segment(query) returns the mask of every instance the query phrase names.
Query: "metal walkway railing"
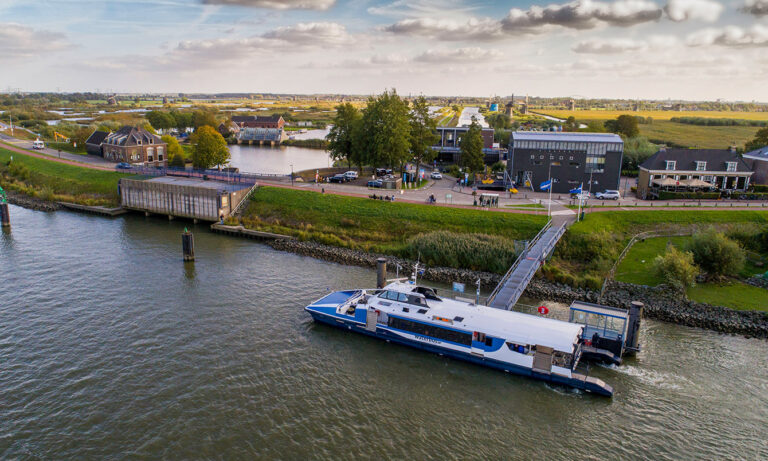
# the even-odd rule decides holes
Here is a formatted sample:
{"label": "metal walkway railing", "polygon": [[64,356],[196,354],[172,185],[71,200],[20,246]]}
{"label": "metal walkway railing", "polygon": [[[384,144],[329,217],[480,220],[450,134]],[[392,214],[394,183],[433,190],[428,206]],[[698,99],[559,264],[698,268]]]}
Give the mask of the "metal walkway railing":
{"label": "metal walkway railing", "polygon": [[511,310],[517,302],[534,276],[539,267],[543,264],[555,246],[566,230],[566,221],[553,228],[550,221],[529,244],[494,290],[488,300],[488,306],[501,309]]}

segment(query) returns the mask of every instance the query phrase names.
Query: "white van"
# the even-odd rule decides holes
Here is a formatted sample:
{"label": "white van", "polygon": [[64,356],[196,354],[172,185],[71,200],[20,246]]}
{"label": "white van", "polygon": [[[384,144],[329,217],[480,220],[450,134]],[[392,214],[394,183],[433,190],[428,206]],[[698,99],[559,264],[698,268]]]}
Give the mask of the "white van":
{"label": "white van", "polygon": [[348,180],[353,180],[358,178],[358,175],[357,171],[348,171],[344,173],[345,178]]}
{"label": "white van", "polygon": [[43,141],[39,140],[34,140],[32,145],[33,149],[37,150],[41,150],[44,149],[45,145],[45,144]]}

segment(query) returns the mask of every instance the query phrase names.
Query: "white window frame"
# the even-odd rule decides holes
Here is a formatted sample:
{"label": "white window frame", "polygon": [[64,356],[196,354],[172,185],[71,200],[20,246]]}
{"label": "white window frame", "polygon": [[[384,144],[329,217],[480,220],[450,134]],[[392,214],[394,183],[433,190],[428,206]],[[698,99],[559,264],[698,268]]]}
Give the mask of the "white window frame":
{"label": "white window frame", "polygon": [[696,161],[696,171],[706,171],[706,167],[707,163],[706,161]]}
{"label": "white window frame", "polygon": [[736,172],[737,170],[737,162],[726,162],[726,171],[729,172]]}
{"label": "white window frame", "polygon": [[667,160],[665,164],[665,170],[670,171],[674,171],[676,168],[676,161],[673,161]]}

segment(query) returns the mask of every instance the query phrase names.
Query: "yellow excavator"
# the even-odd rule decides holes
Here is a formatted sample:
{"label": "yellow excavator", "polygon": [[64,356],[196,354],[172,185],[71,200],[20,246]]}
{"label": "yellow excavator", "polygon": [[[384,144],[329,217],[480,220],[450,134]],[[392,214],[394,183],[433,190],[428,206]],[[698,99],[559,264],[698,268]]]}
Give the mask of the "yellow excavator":
{"label": "yellow excavator", "polygon": [[68,142],[69,138],[55,131],[54,132],[54,139],[57,143],[59,140],[60,137],[63,141],[64,142]]}

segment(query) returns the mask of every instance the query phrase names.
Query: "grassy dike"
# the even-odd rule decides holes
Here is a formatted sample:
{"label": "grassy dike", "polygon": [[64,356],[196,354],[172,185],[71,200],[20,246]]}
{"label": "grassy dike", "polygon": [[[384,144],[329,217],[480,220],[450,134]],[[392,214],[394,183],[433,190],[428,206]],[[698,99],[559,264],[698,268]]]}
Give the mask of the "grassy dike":
{"label": "grassy dike", "polygon": [[515,260],[514,240],[530,239],[545,225],[547,218],[543,216],[478,210],[385,201],[268,187],[263,187],[254,193],[241,218],[242,224],[247,228],[290,235],[300,239],[335,246],[420,260],[430,265],[443,266],[504,273]]}
{"label": "grassy dike", "polygon": [[[698,210],[639,210],[598,212],[587,214],[585,220],[575,224],[570,228],[556,248],[551,264],[545,266],[542,272],[545,278],[552,281],[599,290],[604,279],[628,242],[636,234],[647,231],[674,231],[685,230],[690,232],[710,226],[714,226],[724,230],[747,227],[764,226],[768,224],[768,211],[696,209]],[[636,282],[647,281],[648,276],[642,275]]]}
{"label": "grassy dike", "polygon": [[[13,191],[46,201],[63,201],[88,205],[115,206],[119,204],[119,198],[117,194],[117,185],[119,178],[131,175],[109,171],[96,170],[57,162],[30,156],[0,148],[0,186],[9,191]],[[9,162],[12,155],[14,162]]]}

